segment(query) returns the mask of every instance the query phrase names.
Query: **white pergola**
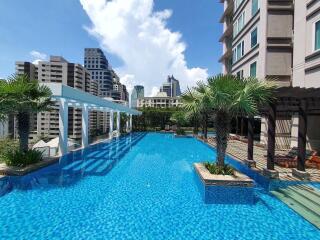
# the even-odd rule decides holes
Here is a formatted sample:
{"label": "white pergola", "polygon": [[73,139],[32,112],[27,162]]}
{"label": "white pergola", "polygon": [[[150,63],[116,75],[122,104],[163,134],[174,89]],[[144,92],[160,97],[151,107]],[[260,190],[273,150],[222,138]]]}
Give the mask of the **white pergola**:
{"label": "white pergola", "polygon": [[115,103],[109,100],[104,99],[74,88],[58,83],[41,83],[51,89],[52,95],[52,99],[58,102],[60,106],[59,107],[59,151],[60,155],[64,155],[68,152],[68,148],[67,144],[68,140],[68,107],[81,108],[82,110],[82,147],[88,147],[89,123],[89,111],[92,110],[104,112],[110,112],[110,125],[109,132],[110,138],[112,138],[114,129],[113,122],[115,111],[117,114],[117,123],[116,127],[117,133],[117,137],[120,136],[120,112],[125,113],[130,116],[129,121],[127,121],[126,126],[127,131],[132,131],[132,115],[139,115],[142,113],[140,112],[120,104]]}

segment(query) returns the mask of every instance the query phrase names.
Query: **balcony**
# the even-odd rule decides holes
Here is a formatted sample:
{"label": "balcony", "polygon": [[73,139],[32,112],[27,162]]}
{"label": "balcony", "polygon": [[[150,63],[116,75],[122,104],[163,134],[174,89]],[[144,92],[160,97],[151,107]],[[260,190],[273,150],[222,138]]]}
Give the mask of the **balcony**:
{"label": "balcony", "polygon": [[233,25],[231,24],[229,24],[227,28],[219,40],[221,42],[223,42],[225,38],[232,37],[233,33]]}
{"label": "balcony", "polygon": [[224,22],[226,17],[228,16],[232,16],[233,14],[234,7],[234,3],[233,1],[229,1],[228,4],[228,5],[220,19],[220,23],[223,23]]}

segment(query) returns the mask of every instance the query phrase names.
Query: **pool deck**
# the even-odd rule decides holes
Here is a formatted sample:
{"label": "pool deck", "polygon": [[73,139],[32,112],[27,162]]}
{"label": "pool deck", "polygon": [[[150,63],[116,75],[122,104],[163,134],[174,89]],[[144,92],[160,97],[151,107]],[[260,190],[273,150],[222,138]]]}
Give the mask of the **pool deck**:
{"label": "pool deck", "polygon": [[[228,154],[245,164],[244,162],[247,158],[247,144],[243,142],[236,140],[228,140],[227,154]],[[261,173],[266,166],[267,162],[265,157],[267,154],[267,150],[264,148],[254,146],[254,159],[256,162],[256,166],[255,170]],[[302,180],[292,175],[292,168],[285,168],[275,165],[275,170],[279,172],[279,179],[285,181],[296,181],[298,182]],[[311,174],[310,181],[313,182],[320,182],[320,169],[315,169],[307,168],[306,171]],[[208,144],[213,147],[216,147],[216,143],[213,139],[209,139]],[[284,151],[276,151],[276,153],[284,153]]]}

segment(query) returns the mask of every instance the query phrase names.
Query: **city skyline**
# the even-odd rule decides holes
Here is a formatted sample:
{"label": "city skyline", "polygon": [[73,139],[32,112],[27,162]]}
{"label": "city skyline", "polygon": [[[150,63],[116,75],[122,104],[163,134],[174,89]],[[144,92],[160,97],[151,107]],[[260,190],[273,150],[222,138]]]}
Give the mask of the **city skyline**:
{"label": "city skyline", "polygon": [[[38,0],[33,0],[34,5],[13,1],[0,3],[0,34],[4,37],[0,46],[2,54],[0,58],[0,78],[6,78],[14,73],[14,62],[19,60],[34,61],[41,59],[45,60],[51,55],[61,55],[73,62],[83,64],[82,57],[84,48],[101,48],[114,69],[120,76],[122,83],[126,84],[131,92],[134,85],[141,84],[146,87],[146,95],[153,95],[159,90],[159,86],[165,77],[172,74],[181,80],[181,86],[183,90],[189,85],[194,85],[198,77],[203,78],[220,72],[221,68],[218,62],[221,51],[220,47],[211,43],[217,41],[222,30],[218,22],[222,8],[219,3],[208,3],[202,0],[196,3],[191,3],[189,8],[180,11],[182,1],[142,1],[138,0],[122,1],[114,1],[119,9],[114,11],[114,18],[110,19],[103,15],[103,7],[107,11],[111,2],[95,1],[95,9],[92,13],[92,2],[73,0],[65,2],[46,1],[45,6]],[[111,36],[116,36],[117,31],[123,31],[135,37],[133,39],[122,37],[123,41],[118,46],[114,46],[114,41],[108,38],[109,34],[99,30],[102,22],[106,24],[104,28],[109,29]],[[109,23],[127,22],[132,16],[132,10],[141,10],[143,14],[128,29],[121,25],[115,30]],[[143,28],[143,22],[147,22],[161,32],[155,33],[149,28],[137,33],[137,28]],[[21,21],[36,31],[26,31]],[[155,53],[151,58],[147,58],[148,52]],[[147,36],[143,41],[138,37],[142,35]],[[133,42],[138,45],[137,50],[132,46]],[[162,33],[165,33],[163,38],[159,38]],[[119,18],[123,12],[124,18]],[[46,9],[45,13],[39,9]],[[154,43],[157,38],[160,42]],[[146,52],[141,47],[146,47]],[[214,9],[215,14],[210,10]],[[144,69],[148,69],[147,74]]]}

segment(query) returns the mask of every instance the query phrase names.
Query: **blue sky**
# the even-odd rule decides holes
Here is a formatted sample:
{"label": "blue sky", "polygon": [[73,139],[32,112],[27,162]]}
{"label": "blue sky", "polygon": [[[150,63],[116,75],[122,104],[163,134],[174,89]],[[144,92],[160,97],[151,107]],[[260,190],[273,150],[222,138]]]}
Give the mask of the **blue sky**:
{"label": "blue sky", "polygon": [[[113,19],[105,16],[97,11],[91,11],[93,6],[112,7],[102,0],[30,0],[26,1],[16,0],[1,0],[0,5],[0,77],[7,77],[14,72],[14,61],[19,60],[33,61],[37,58],[30,55],[31,50],[48,55],[61,55],[71,62],[83,63],[83,48],[88,47],[103,47],[112,66],[117,69],[122,77],[133,83],[143,82],[150,88],[155,87],[156,83],[162,80],[164,75],[174,72],[182,78],[195,77],[196,73],[184,77],[181,67],[162,69],[149,68],[147,64],[154,65],[158,64],[155,56],[140,66],[138,64],[146,58],[143,54],[160,54],[155,49],[154,43],[150,48],[150,52],[139,50],[141,54],[132,52],[134,58],[126,57],[121,50],[121,44],[124,44],[123,49],[133,47],[127,41],[117,40],[120,45],[115,46],[108,34],[104,32],[110,25]],[[178,49],[182,41],[186,46],[185,50],[181,50],[177,55],[181,55],[186,63],[186,71],[195,68],[208,69],[206,74],[211,75],[220,72],[221,67],[218,61],[222,48],[218,40],[222,30],[219,20],[222,12],[222,5],[219,1],[201,0],[194,1],[190,0],[150,0],[146,1],[138,0],[112,0],[121,9],[128,1],[132,2],[129,12],[135,11],[137,7],[144,7],[148,10],[148,5],[144,6],[145,2],[153,3],[154,7],[147,15],[142,17],[135,23],[126,24],[125,27],[134,29],[140,26],[144,21],[154,23],[151,16],[166,9],[172,10],[168,16],[157,18],[165,28],[173,33],[178,32],[182,35],[176,42]],[[150,75],[146,76],[140,73],[144,67],[153,70],[153,75],[157,75],[158,71],[167,71],[151,84],[147,83]],[[154,34],[154,40],[159,37],[158,33],[152,33],[151,29],[147,30],[148,40]],[[175,59],[166,59],[164,55],[162,61],[175,62]],[[175,47],[170,45],[168,54],[172,56],[172,51]],[[124,29],[131,34],[137,33],[129,29]],[[128,59],[137,62],[133,67]],[[128,13],[123,21],[131,18]],[[119,20],[119,15],[114,17],[114,21]],[[138,50],[141,43],[135,42]],[[159,49],[166,48],[166,42],[165,46],[159,45]],[[95,33],[89,33],[91,28]],[[204,77],[203,71],[199,76]],[[133,35],[123,35],[129,37]]]}

